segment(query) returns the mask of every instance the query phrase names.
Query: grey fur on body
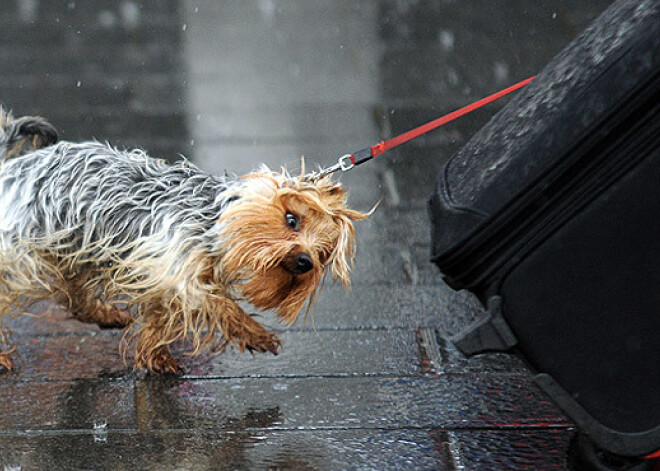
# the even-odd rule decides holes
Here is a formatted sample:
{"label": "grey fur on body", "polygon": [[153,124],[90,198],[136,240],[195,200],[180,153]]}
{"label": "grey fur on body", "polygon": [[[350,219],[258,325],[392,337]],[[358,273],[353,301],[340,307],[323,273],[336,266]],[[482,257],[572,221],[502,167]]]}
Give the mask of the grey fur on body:
{"label": "grey fur on body", "polygon": [[215,228],[225,205],[237,197],[232,185],[239,192],[242,185],[228,178],[209,175],[185,160],[172,165],[150,157],[140,150],[125,152],[97,142],[76,143],[62,142],[56,145],[5,161],[0,170],[0,246],[11,246],[17,239],[55,242],[58,252],[70,253],[101,242],[106,250],[97,254],[103,257],[99,262],[109,262],[108,257],[123,255],[107,251],[109,243],[119,251],[150,238],[154,250],[167,250],[167,246],[174,243],[205,248],[209,253],[219,251]]}

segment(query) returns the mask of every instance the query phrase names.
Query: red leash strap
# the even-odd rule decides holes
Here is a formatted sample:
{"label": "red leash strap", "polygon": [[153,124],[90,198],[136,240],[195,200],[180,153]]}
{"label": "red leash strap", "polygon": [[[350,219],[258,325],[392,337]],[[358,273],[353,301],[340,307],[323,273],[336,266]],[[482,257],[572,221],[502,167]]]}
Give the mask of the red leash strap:
{"label": "red leash strap", "polygon": [[341,157],[337,164],[320,171],[316,176],[320,177],[340,170],[347,171],[387,151],[411,140],[452,121],[460,117],[486,105],[523,87],[530,83],[536,76],[531,77],[493,94],[420,126],[404,133],[370,147],[363,149],[352,154],[348,154]]}
{"label": "red leash strap", "polygon": [[527,79],[498,92],[491,95],[434,120],[395,137],[375,145],[371,147],[371,155],[374,157],[382,153],[409,141],[454,120],[492,102],[525,86],[535,78],[531,77]]}

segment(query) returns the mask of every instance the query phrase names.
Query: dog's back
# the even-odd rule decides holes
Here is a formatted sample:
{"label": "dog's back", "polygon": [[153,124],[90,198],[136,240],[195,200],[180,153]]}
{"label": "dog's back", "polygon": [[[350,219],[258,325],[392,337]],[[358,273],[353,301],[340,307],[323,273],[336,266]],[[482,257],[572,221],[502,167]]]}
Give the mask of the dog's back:
{"label": "dog's back", "polygon": [[55,128],[43,118],[27,116],[16,119],[13,118],[12,114],[0,107],[0,161],[25,154],[56,143],[58,140],[58,134]]}

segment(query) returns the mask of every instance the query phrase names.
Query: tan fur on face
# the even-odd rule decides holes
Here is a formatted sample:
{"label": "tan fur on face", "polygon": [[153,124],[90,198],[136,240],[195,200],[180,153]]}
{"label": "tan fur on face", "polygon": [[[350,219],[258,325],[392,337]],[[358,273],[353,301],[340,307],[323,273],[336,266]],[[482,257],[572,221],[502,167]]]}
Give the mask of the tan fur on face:
{"label": "tan fur on face", "polygon": [[[265,174],[252,174],[246,178],[265,178],[268,183],[261,192],[249,195],[226,211],[221,220],[224,224],[223,236],[229,248],[223,259],[224,272],[235,274],[236,279],[229,281],[236,284],[236,290],[255,307],[262,309],[275,309],[280,317],[289,324],[294,322],[307,300],[312,304],[317,290],[327,269],[346,289],[350,283],[350,268],[355,252],[355,234],[352,221],[365,219],[368,215],[346,208],[346,192],[337,184],[328,179],[313,183],[302,180],[280,179]],[[301,275],[293,275],[280,266],[285,257],[306,252],[311,258],[315,268]],[[287,226],[285,216],[288,211],[300,219],[300,231],[295,231]]]}

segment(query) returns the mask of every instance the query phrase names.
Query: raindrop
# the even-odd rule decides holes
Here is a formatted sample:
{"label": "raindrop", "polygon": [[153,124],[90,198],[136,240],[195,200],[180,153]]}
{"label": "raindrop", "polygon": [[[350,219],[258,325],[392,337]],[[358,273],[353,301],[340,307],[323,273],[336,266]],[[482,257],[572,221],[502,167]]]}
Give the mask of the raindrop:
{"label": "raindrop", "polygon": [[38,4],[37,0],[25,0],[18,3],[18,15],[21,21],[25,23],[31,23],[36,21],[37,17]]}
{"label": "raindrop", "polygon": [[73,1],[70,1],[67,6],[69,10],[71,10],[75,9],[76,5],[77,4]]}
{"label": "raindrop", "polygon": [[555,12],[553,12],[552,17],[552,19],[556,19],[557,17],[557,13]]}
{"label": "raindrop", "polygon": [[444,51],[449,52],[454,50],[455,41],[455,37],[453,32],[446,30],[441,30],[438,37],[441,46]]}
{"label": "raindrop", "polygon": [[257,4],[259,10],[264,20],[269,21],[269,22],[273,20],[276,10],[276,6],[273,0],[260,0]]}
{"label": "raindrop", "polygon": [[507,64],[499,61],[494,64],[493,68],[494,76],[495,80],[500,83],[506,81],[509,76],[509,68]]}
{"label": "raindrop", "polygon": [[103,10],[98,13],[97,17],[97,21],[99,24],[101,26],[108,29],[113,27],[116,25],[117,21],[116,15],[112,12],[108,10]]}
{"label": "raindrop", "polygon": [[77,81],[76,87],[77,86],[79,88],[81,87],[82,83],[81,81]]}
{"label": "raindrop", "polygon": [[94,421],[93,427],[94,443],[107,443],[108,438],[107,421]]}
{"label": "raindrop", "polygon": [[94,421],[94,425],[93,426],[95,431],[108,429],[107,428],[107,422],[105,421]]}
{"label": "raindrop", "polygon": [[126,29],[135,29],[138,27],[140,20],[140,11],[138,7],[135,2],[131,1],[123,1],[120,6],[120,12],[123,24]]}
{"label": "raindrop", "polygon": [[458,72],[455,69],[451,68],[447,68],[447,80],[450,85],[454,86],[458,85],[460,80]]}
{"label": "raindrop", "polygon": [[183,24],[182,27],[182,31],[186,31],[187,29],[187,24]]}

